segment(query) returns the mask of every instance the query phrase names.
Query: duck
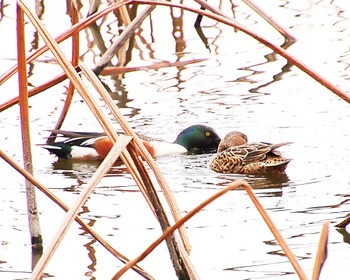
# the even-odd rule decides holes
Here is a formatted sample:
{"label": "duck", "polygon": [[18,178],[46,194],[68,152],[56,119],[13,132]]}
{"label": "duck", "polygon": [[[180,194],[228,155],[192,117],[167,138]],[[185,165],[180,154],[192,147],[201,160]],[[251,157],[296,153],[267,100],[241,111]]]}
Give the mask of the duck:
{"label": "duck", "polygon": [[291,144],[291,142],[286,142],[274,144],[263,142],[248,143],[248,139],[246,135],[238,131],[231,131],[220,142],[216,153],[209,164],[210,169],[218,173],[229,173],[254,175],[259,174],[281,174],[285,173],[286,168],[291,159],[283,157],[277,149],[286,145]]}
{"label": "duck", "polygon": [[[140,135],[140,139],[153,158],[176,154],[191,153],[215,153],[221,140],[219,136],[212,127],[200,124],[196,124],[188,127],[180,132],[173,143],[170,143],[156,139]],[[55,131],[67,138],[65,140],[51,143],[43,144],[39,146],[47,150],[52,154],[55,154],[58,158],[84,160],[103,160],[111,149],[113,145],[112,141],[107,136],[102,133],[90,132],[83,132],[61,131]]]}

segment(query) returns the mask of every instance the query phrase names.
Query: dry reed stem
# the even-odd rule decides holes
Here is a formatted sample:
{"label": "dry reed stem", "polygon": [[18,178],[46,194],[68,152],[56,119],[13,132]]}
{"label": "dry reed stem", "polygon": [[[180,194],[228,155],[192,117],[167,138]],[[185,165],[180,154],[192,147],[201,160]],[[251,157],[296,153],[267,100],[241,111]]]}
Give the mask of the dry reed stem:
{"label": "dry reed stem", "polygon": [[321,270],[327,257],[327,246],[329,230],[329,222],[325,222],[323,225],[321,233],[317,252],[315,260],[315,263],[312,276],[312,280],[318,280],[320,276]]}
{"label": "dry reed stem", "polygon": [[[57,43],[52,39],[49,33],[45,29],[38,18],[30,10],[26,5],[26,4],[19,0],[18,3],[23,10],[29,18],[34,26],[42,37],[43,39],[49,47],[51,51],[56,58],[58,62],[66,73],[70,80],[74,85],[82,96],[84,99],[84,96],[89,96],[89,94],[85,88],[80,78],[73,67],[60,50]],[[116,141],[116,135],[112,127],[99,108],[92,99],[87,99],[86,102],[104,129],[106,133],[110,136],[113,141]],[[133,172],[132,164],[131,164],[124,160],[124,153],[128,153],[125,150],[121,156],[120,156],[124,162],[127,166],[130,172]],[[134,167],[135,172],[137,171]]]}
{"label": "dry reed stem", "polygon": [[124,5],[121,7],[121,11],[120,12],[122,20],[125,24],[126,25],[128,26],[131,22],[131,21],[126,5]]}
{"label": "dry reed stem", "polygon": [[[181,279],[199,279],[196,271],[182,242],[178,238],[175,234],[166,238],[166,243],[168,247],[169,253],[178,278]],[[156,211],[155,215],[159,222],[163,231],[163,232],[170,227],[170,223],[165,212],[163,207],[160,201],[156,191],[153,186],[146,169],[139,157],[139,153],[137,147],[131,144],[130,153],[132,155],[135,162],[138,166],[142,177],[145,183],[146,187],[145,191],[150,200],[157,210]]]}
{"label": "dry reed stem", "polygon": [[172,67],[183,67],[189,64],[198,63],[204,61],[208,59],[189,59],[191,60],[181,61],[173,61],[175,62],[165,61],[152,63],[151,65],[137,66],[115,66],[107,67],[102,71],[100,75],[104,76],[122,74],[135,71],[152,70],[157,70],[161,68]]}
{"label": "dry reed stem", "polygon": [[[68,212],[69,208],[66,204],[62,201],[53,193],[36,179],[29,173],[21,167],[14,161],[3,152],[0,149],[0,157],[5,161],[19,173],[39,189],[43,193],[50,199],[66,212]],[[129,262],[128,258],[119,252],[115,249],[77,215],[74,220],[86,231],[93,237],[113,255],[117,258],[124,263]],[[134,267],[136,272],[138,273],[146,279],[152,279],[154,278],[138,266]]]}
{"label": "dry reed stem", "polygon": [[[102,112],[100,108],[95,104],[97,104],[92,97],[88,92],[84,91],[80,93],[82,97],[88,106],[95,115],[95,117],[99,120],[101,125],[105,131],[107,135],[111,140],[116,142],[117,136],[112,127],[104,117]],[[125,152],[121,155],[122,162],[123,161],[128,169],[134,180],[139,187],[141,191],[144,191],[145,187],[140,174],[132,159],[130,155],[127,151],[123,151]],[[91,78],[91,76],[95,76],[93,72],[83,64],[80,67],[85,75],[89,80],[93,86],[97,89],[98,93],[101,88],[105,89],[97,78],[95,79]],[[155,211],[154,209],[151,210]]]}
{"label": "dry reed stem", "polygon": [[[169,226],[165,212],[162,209],[162,205],[158,202],[158,198],[146,171],[145,171],[142,163],[138,157],[138,154],[134,155],[133,159],[130,159],[130,154],[124,151],[121,156],[121,158],[127,167],[133,178],[139,187],[143,194],[146,194],[147,200],[152,202],[155,206],[150,208],[154,210],[163,230]],[[175,239],[167,239],[168,248],[175,271],[180,275],[188,273],[189,274],[194,275],[196,274],[190,270],[194,267],[189,263],[189,257],[181,255],[181,249]],[[93,71],[82,64],[80,67],[85,75],[100,94],[107,104],[108,99],[111,105],[109,106],[112,112],[119,112],[119,117],[117,119],[122,127],[129,127],[126,121],[109,95]],[[81,95],[87,104],[98,119],[108,136],[114,141],[116,136],[112,128],[102,120],[99,119],[103,117],[100,108],[97,106],[92,97],[87,91],[82,91]],[[144,149],[147,155],[153,159],[142,143],[140,141],[140,147]],[[137,139],[137,135],[129,128],[129,129]],[[107,95],[105,96],[101,93],[103,92]],[[182,260],[178,261],[180,257]],[[184,263],[185,267],[182,267]],[[181,248],[181,242],[180,247]]]}
{"label": "dry reed stem", "polygon": [[[260,16],[274,28],[291,43],[295,42],[296,40],[294,36],[293,36],[284,28],[278,23],[270,16],[267,14],[257,5],[252,1],[250,0],[241,0]],[[194,0],[197,2],[204,2],[201,0]]]}
{"label": "dry reed stem", "polygon": [[299,277],[299,279],[304,279],[306,280],[307,278],[305,274],[299,264],[294,255],[289,248],[284,239],[274,224],[266,211],[260,203],[256,196],[254,194],[252,189],[248,184],[244,185],[241,185],[248,194],[254,204],[267,225],[279,244],[285,253],[290,262],[294,268]]}
{"label": "dry reed stem", "polygon": [[346,228],[346,226],[350,224],[350,214],[349,216],[344,219],[344,220],[334,226],[341,228]]}
{"label": "dry reed stem", "polygon": [[[106,67],[101,73],[103,76],[122,74],[135,71],[142,71],[151,69],[154,70],[167,67],[181,67],[185,66],[189,64],[198,63],[208,59],[189,59],[191,60],[181,61],[169,62],[165,61],[161,62],[156,62],[150,65],[136,66],[126,66]],[[28,96],[31,97],[67,79],[67,75],[63,72],[62,74],[52,79],[47,82],[32,89],[28,90]],[[7,109],[12,106],[18,103],[19,99],[20,98],[16,97],[11,99],[0,105],[0,112]],[[79,73],[80,69],[78,65],[76,69]]]}
{"label": "dry reed stem", "polygon": [[[47,45],[50,49],[53,54],[71,82],[77,90],[82,96],[89,96],[89,94],[80,78],[75,69],[69,61],[62,52],[59,47],[56,41],[51,37],[35,14],[34,15],[31,11],[23,1],[18,0],[18,3],[24,11]],[[115,141],[116,139],[116,135],[112,127],[102,112],[92,99],[87,100],[87,105],[91,108],[95,108],[92,111],[106,132],[109,137]]]}
{"label": "dry reed stem", "polygon": [[206,206],[216,199],[229,191],[234,189],[240,186],[248,184],[247,182],[243,181],[235,181],[227,187],[219,191],[209,198],[207,199],[190,211],[173,225],[166,230],[162,235],[149,246],[138,256],[133,260],[128,263],[117,272],[112,279],[114,280],[118,279],[129,269],[145,258],[149,254],[163,241],[173,233],[177,229],[181,226],[196,214]]}
{"label": "dry reed stem", "polygon": [[[41,85],[37,86],[34,88],[29,90],[28,92],[28,96],[30,97],[35,95],[49,88],[50,87],[55,85],[65,80],[68,77],[64,74],[62,74],[58,76]],[[1,112],[18,103],[19,99],[20,98],[16,97],[11,99],[2,104],[0,104],[0,112]]]}
{"label": "dry reed stem", "polygon": [[[137,136],[130,127],[104,87],[91,69],[82,64],[81,68],[83,72],[100,95],[124,131],[129,135],[133,136],[133,142],[131,143],[136,145],[137,149],[146,160],[149,165],[153,170],[156,177],[170,208],[176,222],[181,218],[177,203],[162,174],[159,170],[151,156]],[[191,248],[184,228],[180,227],[179,231],[182,241],[183,242],[178,242],[177,238],[174,239],[175,243],[173,243],[171,239],[167,240],[169,252],[175,269],[177,272],[189,273],[193,279],[197,279],[195,270],[187,254]],[[139,162],[140,173],[141,179],[139,183],[137,180],[139,178],[134,178],[146,200],[154,211],[153,204],[158,205],[157,214],[154,212],[160,223],[163,231],[169,227],[169,223],[163,213],[161,204],[158,203],[158,198],[146,171],[145,171],[141,162]],[[186,269],[178,269],[182,262],[185,265]],[[137,162],[138,152],[134,156],[135,163]],[[182,261],[178,264],[177,259],[181,257]],[[144,182],[148,182],[149,181],[148,187],[147,189]],[[132,172],[131,176],[135,176]]]}
{"label": "dry reed stem", "polygon": [[246,191],[254,204],[267,225],[274,236],[284,251],[287,257],[291,263],[299,277],[299,278],[303,280],[307,278],[305,274],[301,268],[299,264],[285,242],[283,238],[276,227],[273,223],[266,211],[262,206],[254,194],[252,189],[250,185],[245,181],[238,180],[231,183],[225,188],[219,191],[215,194],[197,206],[189,212],[175,224],[169,228],[155,241],[144,251],[137,257],[133,260],[128,263],[122,268],[114,275],[113,280],[118,279],[129,269],[141,261],[159,245],[163,241],[179,227],[191,218],[206,206],[215,200],[229,191],[241,187]]}
{"label": "dry reed stem", "polygon": [[40,279],[43,271],[49,262],[54,253],[63,239],[73,221],[78,214],[81,208],[104,175],[108,172],[110,168],[120,156],[132,138],[128,136],[120,136],[106,157],[91,178],[85,189],[79,195],[75,202],[72,206],[67,213],[66,217],[62,223],[59,229],[43,255],[38,262],[33,271],[31,277],[32,280]]}
{"label": "dry reed stem", "polygon": [[[124,5],[129,4],[133,0],[126,0],[116,3],[112,4],[103,10],[94,14],[74,25],[63,33],[54,39],[58,44],[72,36],[73,33],[79,32],[84,29],[88,27],[91,23],[95,22],[109,13],[119,8]],[[6,72],[0,76],[0,85],[6,81],[16,73],[18,69],[18,65],[16,64]],[[32,61],[49,50],[48,45],[44,45],[37,50],[32,54],[27,57],[27,63]],[[18,4],[25,5],[22,1],[18,1]]]}
{"label": "dry reed stem", "polygon": [[[17,46],[18,72],[19,94],[20,117],[23,159],[24,169],[31,174],[33,174],[33,169],[32,154],[30,136],[30,126],[28,96],[26,54],[25,47],[24,20],[23,11],[17,6]],[[27,206],[27,212],[31,242],[33,252],[32,267],[34,267],[37,259],[33,256],[40,255],[42,246],[42,236],[36,198],[35,187],[27,180],[25,180],[25,187]]]}
{"label": "dry reed stem", "polygon": [[[73,99],[74,91],[74,85],[70,82],[68,87],[66,99],[60,115],[54,128],[54,130],[60,129],[64,121],[69,109]],[[76,32],[72,34],[72,64],[75,68],[78,65],[79,61],[79,48],[80,44],[79,39],[79,32]],[[71,13],[72,11],[71,17],[72,25],[77,24],[79,19],[78,15],[78,11],[76,5],[71,2]],[[56,135],[53,131],[51,134],[48,138],[50,143],[54,142],[56,138],[57,133]]]}
{"label": "dry reed stem", "polygon": [[213,10],[220,12],[219,14],[215,14],[211,12],[205,11],[181,4],[178,4],[170,2],[149,0],[133,0],[132,3],[144,4],[147,5],[160,5],[179,8],[193,12],[207,17],[230,26],[235,28],[245,33],[256,40],[260,42],[288,60],[291,63],[297,67],[315,80],[328,89],[347,102],[350,103],[350,95],[333,84],[325,78],[290,54],[285,50],[281,47],[278,46],[265,39],[259,35],[251,31],[247,28],[228,18],[220,11],[214,8],[206,2],[202,2],[204,7]]}
{"label": "dry reed stem", "polygon": [[109,48],[103,55],[99,61],[95,66],[93,70],[98,76],[104,68],[110,63],[111,59],[115,56],[116,52],[120,49],[122,45],[124,45],[127,40],[132,36],[137,28],[141,25],[145,18],[149,16],[151,12],[155,9],[156,6],[147,6],[144,10],[139,13],[136,17],[126,28],[122,33],[112,44]]}
{"label": "dry reed stem", "polygon": [[[121,126],[125,133],[132,136],[135,144],[143,157],[153,171],[158,182],[169,206],[176,223],[181,217],[179,208],[173,194],[168,185],[164,177],[158,168],[153,158],[146,149],[143,144],[138,137],[131,128],[110,96],[103,85],[101,83],[92,70],[85,66],[81,65],[82,70],[96,89],[103,99],[115,118]],[[182,239],[187,252],[191,251],[190,250],[190,246],[185,229],[183,227],[179,227],[179,232]]]}
{"label": "dry reed stem", "polygon": [[[109,138],[116,142],[117,136],[113,129],[111,125],[105,117],[101,110],[98,106],[90,96],[79,76],[69,61],[64,55],[61,51],[56,41],[51,37],[35,14],[33,14],[26,4],[22,1],[18,0],[18,3],[24,11],[47,45],[70,80],[74,86],[81,95],[105,131]],[[133,166],[132,161],[129,157],[125,159],[124,152],[121,156],[121,158],[129,169],[130,172],[137,175],[137,170]]]}
{"label": "dry reed stem", "polygon": [[[61,51],[57,43],[50,35],[37,17],[27,6],[23,1],[18,0],[18,4],[28,17],[42,38],[48,46],[58,62],[65,72],[70,80],[81,95],[107,134],[113,142],[116,141],[117,136],[112,127],[99,108],[89,94],[74,68]],[[193,266],[187,265],[182,267],[183,261],[186,261],[186,258],[179,262],[180,252],[182,252],[174,248],[178,247],[178,246],[174,239],[169,239],[169,243],[173,246],[168,248],[176,250],[175,255],[171,253],[173,264],[176,272],[183,274],[189,273],[188,270]],[[123,151],[120,157],[123,161],[136,182],[141,187],[144,185],[136,167],[134,168],[133,162],[129,160],[128,153],[127,151]],[[148,152],[146,153],[150,156]]]}

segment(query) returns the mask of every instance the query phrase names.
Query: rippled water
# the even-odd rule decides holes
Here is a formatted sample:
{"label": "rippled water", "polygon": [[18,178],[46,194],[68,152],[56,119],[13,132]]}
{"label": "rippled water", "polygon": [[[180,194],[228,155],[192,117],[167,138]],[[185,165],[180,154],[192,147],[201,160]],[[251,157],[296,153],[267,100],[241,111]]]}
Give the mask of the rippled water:
{"label": "rippled water", "polygon": [[[193,28],[194,15],[186,13],[172,22],[168,8],[157,8],[152,16],[153,32],[150,36],[150,21],[146,21],[137,37],[138,48],[133,49],[131,66],[146,65],[159,60],[173,61],[200,58],[206,61],[182,67],[133,72],[115,77],[102,77],[104,82],[129,122],[136,131],[172,142],[180,130],[194,123],[203,123],[214,127],[221,136],[233,129],[246,133],[251,141],[293,141],[292,145],[282,148],[285,155],[294,159],[288,167],[286,176],[268,177],[217,174],[209,170],[208,165],[211,155],[183,155],[157,159],[158,164],[174,193],[182,212],[187,212],[221,188],[226,183],[238,178],[248,180],[307,274],[311,277],[319,235],[323,222],[330,221],[328,257],[320,279],[332,279],[336,275],[349,276],[349,232],[337,230],[334,225],[343,220],[349,212],[350,153],[349,144],[349,105],[282,58],[244,34],[207,19],[203,20],[203,32],[208,38],[210,52],[206,49]],[[245,192],[238,189],[229,193],[209,206],[186,224],[192,248],[191,259],[202,279],[296,279],[293,269]],[[299,40],[287,50],[346,91],[350,87],[349,64],[350,9],[344,1],[262,1],[260,5],[276,20],[289,30]],[[122,166],[115,166],[101,182],[81,212],[81,217],[120,251],[132,259],[161,234],[159,227],[135,184]],[[35,144],[44,142],[60,113],[67,84],[63,83],[30,100],[33,153],[36,177],[70,206],[96,169],[98,165],[57,160]],[[0,160],[0,175],[2,179],[0,203],[0,279],[25,279],[30,277],[30,242],[27,225],[23,179]],[[74,224],[45,271],[57,279],[109,279],[121,265],[86,233]],[[21,161],[21,146],[18,107],[14,106],[8,110],[0,113],[0,148],[16,160]],[[13,65],[16,58],[15,19],[15,6],[11,3],[4,11],[0,24],[0,33],[9,42],[0,46],[0,65],[1,73]],[[100,131],[99,125],[77,94],[75,100],[63,128],[69,130]],[[62,211],[38,192],[42,228],[45,245],[49,244],[63,218]],[[165,246],[161,245],[140,265],[157,279],[175,279]],[[282,37],[240,2],[235,12],[236,19],[275,42],[283,43]],[[47,4],[43,17],[48,29],[57,36],[70,24],[64,6]],[[29,80],[30,85],[37,85],[61,72],[55,64],[38,62],[34,64]],[[0,87],[0,103],[15,95],[17,79],[15,78]],[[99,51],[94,47],[83,55],[84,63],[93,66]],[[107,40],[113,37],[117,24],[104,25]],[[82,32],[82,49],[92,36]],[[139,279],[135,273],[129,272],[124,279]],[[176,39],[172,35],[174,23],[178,24]],[[31,40],[33,29],[28,25],[28,35]],[[181,14],[174,11],[174,18]]]}

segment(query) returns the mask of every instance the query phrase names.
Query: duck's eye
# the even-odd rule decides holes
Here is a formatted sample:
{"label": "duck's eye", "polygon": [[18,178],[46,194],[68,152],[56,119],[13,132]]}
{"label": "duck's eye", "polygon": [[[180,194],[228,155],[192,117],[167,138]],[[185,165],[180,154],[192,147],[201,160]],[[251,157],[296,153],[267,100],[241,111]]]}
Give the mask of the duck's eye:
{"label": "duck's eye", "polygon": [[208,138],[211,134],[208,130],[205,134]]}

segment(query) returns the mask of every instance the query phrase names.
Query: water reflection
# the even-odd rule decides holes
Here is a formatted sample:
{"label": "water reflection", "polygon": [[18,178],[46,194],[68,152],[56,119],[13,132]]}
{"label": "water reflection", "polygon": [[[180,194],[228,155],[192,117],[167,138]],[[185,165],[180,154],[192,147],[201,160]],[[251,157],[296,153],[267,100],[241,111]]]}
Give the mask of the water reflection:
{"label": "water reflection", "polygon": [[[100,161],[91,161],[93,160],[85,161],[81,160],[63,159],[61,158],[52,163],[53,169],[56,174],[62,174],[66,177],[76,179],[81,182],[85,181],[85,179],[90,179],[93,174],[94,174],[101,163]],[[121,174],[129,173],[126,168],[121,161],[117,161],[113,166],[107,173],[108,176],[118,176]]]}
{"label": "water reflection", "polygon": [[[235,180],[245,180],[250,184],[253,189],[262,189],[277,188],[283,189],[281,188],[289,186],[289,178],[287,174],[280,174],[256,175],[247,176],[241,175],[232,175],[228,174],[222,175],[224,174],[220,175],[217,175],[217,179],[218,178],[225,181],[219,183],[218,185],[222,185],[223,186],[230,182],[231,182]],[[273,192],[276,196],[280,195],[283,193]]]}
{"label": "water reflection", "polygon": [[[96,255],[96,251],[94,247],[95,242],[96,244],[96,239],[92,238],[91,239],[90,233],[86,232],[83,228],[80,229],[84,231],[79,235],[86,237],[84,238],[89,239],[91,240],[87,242],[87,243],[83,245],[87,250],[89,259],[91,262],[87,267],[88,270],[85,272],[85,276],[89,276],[91,280],[96,279],[93,275],[93,274],[96,270],[97,260]],[[84,206],[80,212],[79,211],[79,215],[84,217],[91,212],[87,206]],[[89,218],[87,224],[91,227],[93,227],[96,221],[96,220]]]}
{"label": "water reflection", "polygon": [[339,228],[335,229],[343,236],[343,242],[350,244],[350,233],[344,228]]}
{"label": "water reflection", "polygon": [[[306,269],[311,271],[310,259],[315,253],[319,228],[325,220],[335,221],[348,214],[349,161],[348,136],[349,106],[321,88],[276,55],[248,40],[242,35],[210,21],[202,29],[205,37],[201,43],[193,26],[194,21],[178,10],[162,9],[143,24],[118,59],[112,59],[112,65],[141,64],[159,60],[177,61],[195,56],[207,59],[198,64],[157,70],[147,70],[101,78],[106,88],[132,125],[142,129],[145,134],[172,140],[175,132],[190,124],[201,122],[210,124],[221,132],[241,128],[257,139],[296,141],[288,150],[294,162],[283,176],[253,176],[216,174],[207,167],[212,155],[184,155],[156,160],[158,165],[175,193],[182,211],[193,208],[193,200],[207,197],[233,180],[240,179],[247,180],[276,220],[277,224]],[[204,247],[206,259],[197,263],[201,274],[208,279],[259,278],[296,277],[270,233],[264,237],[266,226],[259,219],[254,208],[243,191],[232,191],[209,211],[202,211],[209,215],[195,220],[196,226],[188,228],[195,243],[205,235],[204,241],[193,246],[194,253]],[[300,40],[290,48],[293,53],[307,58],[315,56],[314,66],[337,80],[344,87],[347,83],[350,51],[345,43],[350,33],[345,26],[349,20],[345,8],[337,7],[335,2],[329,3],[325,1],[310,3],[310,7],[293,8],[301,4],[290,1],[272,9],[281,8],[287,22],[299,36]],[[137,212],[144,202],[136,186],[123,165],[113,167],[94,191],[92,198],[97,200],[95,209],[83,208],[81,215],[88,215],[89,222],[96,228],[98,223],[108,235],[117,231],[110,225],[117,213],[125,216]],[[84,187],[100,163],[59,160],[37,172],[52,181],[52,172],[61,188],[54,190],[71,199]],[[123,29],[118,12],[100,22],[92,33],[80,33],[88,46],[80,58],[92,66]],[[17,205],[1,209],[11,220],[11,226],[6,228],[3,243],[6,250],[27,237],[24,229],[27,221],[21,222],[17,215],[25,216],[25,209],[17,201],[20,192],[7,181],[3,186],[11,195],[3,194],[3,200]],[[31,99],[32,113],[36,114],[33,123],[33,143],[41,143],[43,131],[52,129],[58,114],[56,110],[45,116],[41,113],[48,105],[58,108],[62,102],[61,97],[53,98],[44,104]],[[324,278],[334,277],[334,269],[348,276],[348,266],[338,264],[349,261],[349,254],[339,252],[341,247],[348,253],[349,232],[342,229],[330,236],[329,251],[333,252],[330,272]],[[99,253],[104,263],[105,253],[84,233],[66,242],[73,245],[82,240],[88,252],[89,263],[71,270],[82,270],[91,276],[99,273],[96,260]],[[17,109],[2,115],[1,122],[6,133],[0,135],[3,145],[16,159],[21,160],[18,150],[10,140],[16,138],[14,119],[18,119]],[[76,102],[65,129],[90,130],[90,118],[80,118],[80,103]],[[14,279],[23,268],[18,256],[13,260],[9,249],[4,256],[1,271],[11,270]],[[133,223],[139,226],[139,216],[117,227],[118,236],[126,244],[130,239],[130,232],[126,228]],[[12,19],[2,1],[0,5],[1,34],[12,34],[3,28]],[[30,66],[29,73],[32,79],[41,79],[46,72],[35,62]],[[67,16],[52,15],[46,6],[42,8],[48,25],[54,19],[65,23]],[[244,19],[255,28],[260,22],[237,9],[237,19]],[[142,234],[149,228],[157,228],[142,214]],[[35,33],[29,33],[33,51],[40,43]],[[51,216],[52,207],[43,204],[43,217]],[[233,241],[238,241],[224,259],[219,259]],[[213,255],[217,248],[216,261],[208,263],[208,252]],[[78,257],[86,258],[86,250],[75,250]],[[242,256],[246,257],[244,263],[231,264]],[[21,187],[22,181],[16,180],[12,185]],[[163,254],[154,263],[163,264]],[[216,275],[210,277],[210,266]],[[81,15],[88,10],[82,5]],[[206,250],[213,243],[214,251]],[[101,278],[107,277],[103,268]],[[314,17],[314,13],[320,13],[320,18]],[[107,206],[122,208],[110,210]],[[164,24],[160,30],[159,20]],[[15,241],[10,234],[16,234]],[[321,31],[322,37],[315,36]]]}
{"label": "water reflection", "polygon": [[[284,75],[291,71],[291,68],[294,66],[290,63],[288,62],[280,69],[282,70],[278,73],[273,75],[271,81],[264,83],[256,87],[250,89],[249,91],[253,93],[257,93],[261,92],[261,89],[267,87],[272,84],[282,79]],[[260,65],[262,65],[263,64],[260,64],[256,65],[248,66],[244,68],[241,69],[250,70],[252,66],[253,67]],[[269,59],[267,54],[266,58],[268,58],[266,63],[275,61],[275,59]]]}

